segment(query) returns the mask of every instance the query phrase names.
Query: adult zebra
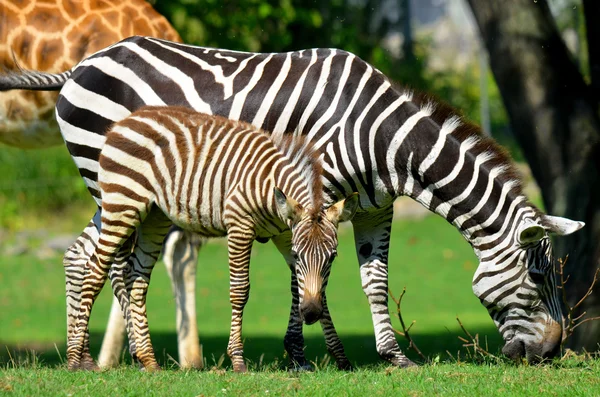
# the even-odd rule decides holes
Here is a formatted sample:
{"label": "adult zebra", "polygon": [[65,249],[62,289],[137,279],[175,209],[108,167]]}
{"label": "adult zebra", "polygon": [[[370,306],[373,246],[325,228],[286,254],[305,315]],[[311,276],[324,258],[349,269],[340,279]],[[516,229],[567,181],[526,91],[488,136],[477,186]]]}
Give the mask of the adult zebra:
{"label": "adult zebra", "polygon": [[[184,105],[199,111],[247,121],[274,134],[291,133],[307,136],[324,154],[324,191],[332,202],[354,191],[361,193],[361,208],[352,220],[363,289],[370,303],[378,354],[396,365],[404,366],[410,363],[400,350],[393,333],[387,305],[387,264],[394,199],[402,195],[410,196],[454,225],[472,246],[480,262],[473,279],[473,291],[487,309],[505,341],[504,352],[515,358],[524,356],[531,362],[557,354],[562,334],[561,315],[549,233],[569,234],[584,226],[581,222],[545,215],[527,201],[508,157],[494,142],[479,135],[477,129],[461,120],[441,104],[434,104],[395,87],[383,74],[351,53],[332,49],[316,49],[285,53],[258,54],[196,47],[143,37],[131,37],[84,60],[70,72],[62,75],[29,73],[1,79],[0,89],[62,89],[56,106],[57,118],[68,147],[92,194],[97,194],[96,186],[98,154],[109,126],[143,105]],[[70,258],[73,284],[77,285],[79,262]],[[89,227],[90,235],[80,238],[84,242],[94,238],[94,227]],[[77,302],[77,288],[72,289],[73,302]]]}

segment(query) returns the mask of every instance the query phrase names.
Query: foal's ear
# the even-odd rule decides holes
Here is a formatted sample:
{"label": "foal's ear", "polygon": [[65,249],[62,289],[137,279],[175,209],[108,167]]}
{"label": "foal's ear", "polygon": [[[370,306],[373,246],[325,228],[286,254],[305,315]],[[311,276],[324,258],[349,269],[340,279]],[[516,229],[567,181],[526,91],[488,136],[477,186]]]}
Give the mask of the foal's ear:
{"label": "foal's ear", "polygon": [[353,193],[345,199],[338,202],[327,208],[326,213],[327,218],[333,223],[336,224],[340,222],[344,222],[352,219],[358,207],[359,201],[359,193]]}
{"label": "foal's ear", "polygon": [[275,187],[273,191],[274,192],[275,200],[277,206],[277,210],[282,220],[288,220],[294,223],[298,221],[302,215],[304,208],[298,202],[293,199],[286,197],[282,190],[277,187]]}

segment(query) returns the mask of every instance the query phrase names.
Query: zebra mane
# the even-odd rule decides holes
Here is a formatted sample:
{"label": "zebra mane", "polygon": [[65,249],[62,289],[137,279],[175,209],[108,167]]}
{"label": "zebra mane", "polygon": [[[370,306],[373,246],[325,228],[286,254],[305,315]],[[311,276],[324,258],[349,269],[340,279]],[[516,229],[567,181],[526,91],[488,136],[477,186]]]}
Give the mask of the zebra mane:
{"label": "zebra mane", "polygon": [[322,163],[320,159],[320,152],[316,150],[313,143],[303,136],[299,136],[291,134],[269,134],[270,138],[279,151],[287,157],[305,181],[309,190],[312,207],[310,210],[312,214],[318,214],[321,210],[324,204],[323,193],[323,187],[321,179],[322,171]]}
{"label": "zebra mane", "polygon": [[493,139],[483,134],[481,128],[477,125],[469,121],[460,111],[433,95],[401,88],[396,85],[395,87],[398,92],[410,92],[412,102],[418,107],[422,109],[427,109],[430,114],[429,118],[441,127],[446,123],[452,123],[456,125],[451,135],[461,143],[469,139],[473,140],[474,146],[470,148],[468,152],[476,155],[484,152],[490,159],[486,162],[490,170],[498,167],[501,171],[496,178],[502,184],[510,183],[512,186],[509,194],[517,196],[524,196],[522,177],[508,151]]}

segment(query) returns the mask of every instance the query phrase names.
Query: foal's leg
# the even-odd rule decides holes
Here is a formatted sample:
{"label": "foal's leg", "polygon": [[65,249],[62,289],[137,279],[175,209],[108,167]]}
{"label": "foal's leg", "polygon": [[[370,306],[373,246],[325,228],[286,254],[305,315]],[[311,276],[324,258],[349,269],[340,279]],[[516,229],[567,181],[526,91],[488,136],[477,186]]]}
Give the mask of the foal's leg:
{"label": "foal's leg", "polygon": [[232,314],[230,336],[227,351],[232,363],[234,372],[246,372],[247,368],[243,356],[243,344],[241,335],[243,312],[245,306],[248,300],[250,287],[249,272],[249,267],[250,257],[254,236],[244,229],[233,227],[228,230],[228,247],[230,282],[230,300],[232,308]]}
{"label": "foal's leg", "polygon": [[305,358],[304,348],[303,325],[299,310],[299,297],[298,284],[295,269],[295,260],[291,254],[291,231],[286,231],[278,235],[273,237],[272,241],[283,256],[291,272],[291,289],[292,301],[288,325],[284,339],[284,347],[289,357],[291,369],[312,370],[312,367]]}
{"label": "foal's leg", "polygon": [[179,364],[184,368],[191,367],[201,369],[203,365],[201,350],[198,337],[195,294],[196,288],[196,272],[198,256],[198,252],[204,243],[205,239],[194,233],[174,227],[169,232],[164,242],[163,255],[163,260],[171,281],[176,304],[176,317],[178,341]]}
{"label": "foal's leg", "polygon": [[[88,368],[87,356],[82,355],[85,350],[89,351],[89,338],[88,329],[89,319],[94,301],[104,285],[110,268],[116,260],[121,260],[124,255],[128,255],[127,250],[122,251],[123,245],[134,231],[139,222],[139,212],[128,210],[123,213],[112,213],[103,206],[104,210],[101,215],[101,227],[95,250],[89,257],[85,266],[83,280],[80,291],[80,303],[78,308],[74,310],[76,314],[75,322],[73,326],[74,330],[68,337],[67,346],[67,356],[69,369]],[[128,224],[118,219],[122,215],[132,223]]]}
{"label": "foal's leg", "polygon": [[[290,358],[290,363],[293,368],[307,370],[311,370],[312,368],[305,358],[304,349],[303,326],[301,317],[299,311],[299,296],[298,285],[295,270],[295,261],[291,254],[291,232],[285,232],[271,239],[284,257],[291,271],[291,281],[292,303],[287,331],[284,340],[284,347]],[[336,361],[338,368],[346,370],[353,369],[344,351],[343,345],[336,331],[328,309],[326,296],[323,292],[323,316],[320,321],[321,326],[323,330],[327,349]]]}
{"label": "foal's leg", "polygon": [[155,357],[150,337],[146,309],[146,296],[152,270],[158,258],[165,237],[172,223],[166,215],[157,207],[153,207],[138,229],[138,238],[134,249],[128,261],[129,273],[127,279],[127,288],[129,299],[130,316],[135,340],[136,355],[134,359],[138,360],[146,370],[151,371],[160,369]]}
{"label": "foal's leg", "polygon": [[356,247],[360,268],[363,290],[369,301],[375,333],[377,351],[382,358],[389,361],[393,364],[402,367],[414,365],[401,351],[392,328],[388,307],[388,261],[389,245],[393,214],[393,205],[375,212],[368,212],[356,213],[352,220]]}
{"label": "foal's leg", "polygon": [[344,370],[352,370],[353,368],[345,353],[343,345],[336,331],[328,308],[326,295],[323,291],[323,315],[320,322],[324,335],[327,349],[334,358],[339,369]]}

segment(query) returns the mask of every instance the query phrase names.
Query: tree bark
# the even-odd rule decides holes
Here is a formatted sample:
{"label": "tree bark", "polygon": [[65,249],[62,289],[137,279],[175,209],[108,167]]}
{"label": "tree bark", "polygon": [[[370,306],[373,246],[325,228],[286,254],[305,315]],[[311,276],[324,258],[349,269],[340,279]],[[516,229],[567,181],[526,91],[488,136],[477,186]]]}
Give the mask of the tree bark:
{"label": "tree bark", "polygon": [[596,0],[583,0],[583,6],[586,29],[586,35],[588,51],[588,58],[590,70],[591,84],[591,88],[596,100],[600,100],[600,24],[598,23],[600,16],[600,1]]}
{"label": "tree bark", "polygon": [[[561,38],[545,0],[468,0],[489,53],[491,68],[498,85],[514,131],[541,189],[545,206],[548,213],[586,222],[586,227],[570,236],[555,238],[555,257],[569,256],[566,272],[572,275],[567,287],[571,305],[584,294],[599,263],[600,253],[598,246],[600,239],[600,125],[597,96],[585,82]],[[600,339],[600,321],[591,321],[579,327],[571,340],[569,347],[591,351],[598,350]],[[600,316],[600,285],[581,307],[590,315]],[[597,11],[597,0],[583,2],[591,3]]]}

